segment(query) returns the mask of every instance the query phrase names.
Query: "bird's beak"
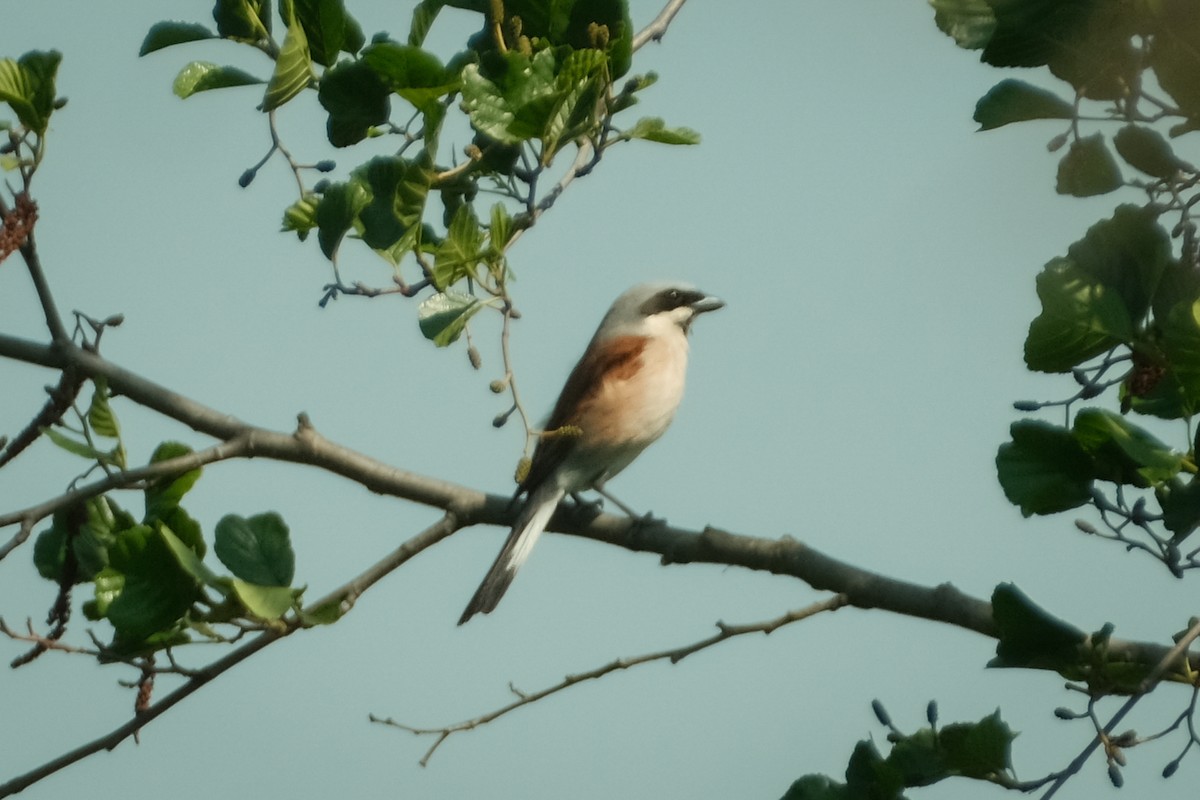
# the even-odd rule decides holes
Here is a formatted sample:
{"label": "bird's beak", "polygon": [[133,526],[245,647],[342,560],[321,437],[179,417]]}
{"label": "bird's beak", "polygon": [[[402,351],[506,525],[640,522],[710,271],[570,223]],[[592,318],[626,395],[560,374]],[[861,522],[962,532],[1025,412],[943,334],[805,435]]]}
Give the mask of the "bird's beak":
{"label": "bird's beak", "polygon": [[714,296],[707,296],[690,304],[690,308],[692,309],[694,314],[698,314],[711,311],[718,310],[726,305],[724,301]]}

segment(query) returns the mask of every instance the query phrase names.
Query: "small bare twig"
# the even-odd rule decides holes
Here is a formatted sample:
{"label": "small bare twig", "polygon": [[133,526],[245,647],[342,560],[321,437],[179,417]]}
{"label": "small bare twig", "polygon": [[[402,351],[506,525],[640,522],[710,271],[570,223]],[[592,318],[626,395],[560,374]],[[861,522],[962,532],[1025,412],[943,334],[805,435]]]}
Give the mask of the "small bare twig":
{"label": "small bare twig", "polygon": [[620,658],[592,670],[567,676],[557,684],[533,693],[523,693],[510,684],[510,690],[518,699],[500,708],[472,719],[441,728],[420,728],[397,722],[390,718],[380,718],[373,714],[369,716],[371,722],[398,728],[418,736],[432,736],[436,739],[418,763],[425,767],[438,747],[454,733],[471,730],[491,722],[519,708],[536,702],[586,681],[600,678],[612,673],[655,661],[667,660],[674,665],[693,654],[735,637],[753,633],[769,634],[786,625],[809,618],[821,612],[834,611],[847,605],[849,601],[844,595],[839,594],[825,600],[765,622],[731,626],[717,621],[718,632],[707,638],[684,646],[628,658]]}

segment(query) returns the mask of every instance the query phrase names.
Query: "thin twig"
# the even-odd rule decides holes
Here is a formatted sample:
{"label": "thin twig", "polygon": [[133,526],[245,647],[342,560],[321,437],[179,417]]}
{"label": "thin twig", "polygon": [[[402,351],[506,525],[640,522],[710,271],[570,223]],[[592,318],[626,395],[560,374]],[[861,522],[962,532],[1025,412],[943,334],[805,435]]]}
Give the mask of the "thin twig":
{"label": "thin twig", "polygon": [[728,625],[722,622],[717,623],[718,632],[710,637],[684,646],[628,658],[620,658],[592,670],[567,676],[560,682],[542,690],[528,694],[513,690],[518,699],[502,707],[472,719],[441,728],[420,728],[373,715],[369,716],[370,721],[398,728],[419,736],[435,736],[435,740],[419,762],[421,766],[426,766],[437,748],[454,733],[471,730],[491,722],[519,708],[536,702],[586,681],[600,678],[612,673],[655,661],[667,660],[674,664],[693,654],[735,637],[753,633],[769,634],[786,625],[809,618],[821,612],[833,611],[848,605],[848,599],[840,594],[765,622],[740,625]]}
{"label": "thin twig", "polygon": [[[1050,800],[1067,780],[1079,771],[1092,754],[1105,740],[1137,703],[1156,686],[1174,662],[1181,657],[1200,634],[1200,620],[1197,620],[1180,640],[1164,654],[1138,687],[1138,692],[1127,699],[1104,727],[1093,738],[1068,766],[1058,774],[1054,782],[1042,796],[1040,800]],[[1184,668],[1189,667],[1189,660],[1184,658]]]}
{"label": "thin twig", "polygon": [[660,42],[672,21],[682,8],[686,0],[669,0],[653,21],[635,35],[632,41],[632,48],[635,52],[650,41]]}

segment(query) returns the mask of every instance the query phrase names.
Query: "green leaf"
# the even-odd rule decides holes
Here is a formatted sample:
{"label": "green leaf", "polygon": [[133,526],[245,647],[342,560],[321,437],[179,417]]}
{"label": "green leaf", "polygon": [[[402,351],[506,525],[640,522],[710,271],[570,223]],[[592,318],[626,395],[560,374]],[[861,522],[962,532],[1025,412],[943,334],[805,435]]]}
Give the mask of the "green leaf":
{"label": "green leaf", "polygon": [[55,77],[63,55],[57,51],[31,51],[21,56],[18,60],[0,59],[0,101],[7,103],[22,124],[39,136],[44,135],[56,101]]}
{"label": "green leaf", "polygon": [[172,21],[162,21],[152,26],[143,41],[139,51],[139,56],[144,56],[152,52],[176,45],[191,42],[216,38],[215,34],[205,26],[195,23]]}
{"label": "green leaf", "polygon": [[[570,8],[569,21],[562,39],[577,51],[600,46],[595,37],[595,31],[601,27],[607,30],[607,43],[602,46],[609,62],[609,74],[614,80],[626,74],[631,66],[633,27],[629,14],[627,0],[589,0],[566,5]],[[511,9],[510,13],[519,15],[519,10]],[[541,5],[540,0],[534,0],[533,5]]]}
{"label": "green leaf", "polygon": [[624,137],[631,139],[639,139],[666,144],[677,145],[696,145],[700,143],[701,137],[699,133],[689,128],[667,128],[664,121],[660,118],[654,117],[647,117],[639,120],[632,128],[625,132]]}
{"label": "green leaf", "polygon": [[1158,488],[1157,496],[1162,511],[1163,525],[1174,534],[1177,540],[1181,540],[1192,533],[1200,523],[1200,481],[1193,479],[1185,485],[1176,480]]}
{"label": "green leaf", "polygon": [[1182,170],[1188,170],[1190,166],[1175,155],[1170,145],[1163,136],[1154,130],[1143,126],[1130,124],[1121,128],[1114,137],[1114,145],[1121,158],[1138,170],[1159,179],[1168,180]]}
{"label": "green leaf", "polygon": [[298,18],[293,16],[276,60],[275,69],[268,83],[261,106],[263,112],[269,112],[283,105],[303,91],[313,80],[312,62],[305,32]]}
{"label": "green leaf", "polygon": [[1050,261],[1036,279],[1037,292],[1042,305],[1042,312],[1031,322],[1025,345],[1025,361],[1030,370],[1045,372],[1065,372],[1121,343],[1131,341],[1133,334],[1133,325],[1124,302],[1115,290],[1097,281],[1072,259],[1057,258]]}
{"label": "green leaf", "polygon": [[503,203],[497,202],[491,207],[491,218],[488,235],[491,252],[496,256],[502,256],[508,243],[512,236],[512,219]]}
{"label": "green leaf", "polygon": [[1126,204],[1118,207],[1111,218],[1098,222],[1089,228],[1083,239],[1072,244],[1068,250],[1068,257],[1096,281],[1115,290],[1120,296],[1131,321],[1143,317],[1158,294],[1165,274],[1172,266],[1170,238],[1157,221],[1154,210]]}
{"label": "green leaf", "polygon": [[259,84],[263,83],[262,80],[238,68],[217,65],[209,62],[195,61],[185,66],[176,77],[172,90],[178,97],[185,99],[199,92],[217,89]]}
{"label": "green leaf", "polygon": [[295,558],[286,524],[278,514],[269,512],[245,518],[235,515],[227,515],[218,522],[215,531],[214,549],[219,559],[237,577],[245,581],[263,586],[289,587],[294,577]]}
{"label": "green leaf", "polygon": [[[197,467],[178,475],[156,478],[150,481],[145,488],[145,519],[147,523],[155,519],[163,520],[177,508],[182,498],[194,485],[201,475],[202,470]],[[189,446],[176,442],[164,442],[157,447],[150,460],[150,464],[156,464],[191,454],[192,450]]]}
{"label": "green leaf", "polygon": [[505,57],[507,68],[501,83],[495,83],[482,75],[477,64],[468,64],[462,71],[462,90],[463,104],[475,130],[495,140],[512,145],[543,136],[563,93],[556,80],[554,53],[549,50],[541,50],[532,59],[511,50]]}
{"label": "green leaf", "polygon": [[525,138],[508,133],[514,117],[511,109],[496,85],[482,76],[477,65],[471,63],[462,71],[462,85],[463,105],[469,116],[473,127],[478,131],[495,140],[514,145],[523,142]]}
{"label": "green leaf", "polygon": [[485,236],[469,206],[463,205],[458,208],[450,224],[446,237],[436,250],[433,277],[435,286],[441,291],[465,278],[473,276],[482,256],[481,251]]}
{"label": "green leaf", "polygon": [[343,598],[334,598],[310,610],[304,611],[299,615],[302,622],[306,626],[326,625],[335,623],[343,616],[346,609]]}
{"label": "green leaf", "polygon": [[269,37],[270,31],[270,0],[217,0],[212,13],[217,24],[218,34],[222,37],[254,42]]}
{"label": "green leaf", "polygon": [[1078,139],[1071,144],[1066,155],[1061,159],[1058,167],[1056,189],[1057,193],[1081,197],[1087,197],[1108,193],[1121,187],[1123,180],[1116,162],[1104,141],[1102,134],[1099,133]]}
{"label": "green leaf", "polygon": [[1184,2],[1155,4],[1157,12],[1155,29],[1149,41],[1149,66],[1153,68],[1158,83],[1171,97],[1185,114],[1194,120],[1200,116],[1200,82],[1195,78],[1200,72],[1200,51],[1196,44],[1200,39],[1200,11],[1194,3]]}
{"label": "green leaf", "polygon": [[128,645],[139,643],[156,633],[174,628],[200,594],[199,582],[181,567],[162,531],[141,525],[121,532],[110,552],[111,569],[124,575],[124,582],[120,592],[107,608],[107,617],[116,629],[118,641]]}
{"label": "green leaf", "polygon": [[371,129],[387,122],[391,109],[388,89],[373,70],[362,60],[343,62],[326,71],[319,84],[318,99],[322,107],[328,112],[327,135],[330,143],[337,147],[344,147],[355,144],[367,137]]}
{"label": "green leaf", "polygon": [[944,754],[946,766],[955,773],[971,778],[983,779],[1004,773],[1011,769],[1011,746],[1016,734],[1003,722],[998,708],[995,712],[976,723],[956,723],[945,726],[938,733],[940,749]]}
{"label": "green leaf", "polygon": [[441,97],[457,89],[459,85],[457,76],[449,74],[440,60],[434,55],[416,46],[399,44],[392,42],[378,42],[366,48],[363,53],[363,60],[391,90],[403,98],[419,110],[425,112]]}
{"label": "green leaf", "polygon": [[263,620],[277,620],[283,617],[296,603],[298,591],[286,586],[265,586],[252,583],[239,579],[232,579],[232,588],[234,595],[253,616]]}
{"label": "green leaf", "polygon": [[85,442],[63,433],[53,427],[41,428],[42,433],[56,445],[70,453],[90,460],[103,461],[107,460],[109,454],[94,448]]}
{"label": "green leaf", "polygon": [[852,798],[870,798],[874,800],[902,800],[901,791],[904,787],[903,777],[893,764],[888,763],[881,755],[873,742],[864,740],[858,742],[851,756],[846,771],[847,795]]}
{"label": "green leaf", "polygon": [[224,585],[227,580],[219,576],[202,563],[202,554],[198,552],[186,542],[177,536],[174,530],[164,525],[155,525],[156,528],[181,569],[194,579],[199,584],[205,584],[223,589]]}
{"label": "green leaf", "polygon": [[1083,631],[1053,616],[1038,606],[1012,583],[1001,583],[995,589],[992,596],[993,617],[998,630],[997,657],[988,663],[988,667],[1012,667],[1053,669],[1061,673],[1070,673],[1080,664],[1086,637]]}
{"label": "green leaf", "polygon": [[93,621],[99,621],[107,616],[108,610],[112,603],[120,594],[125,582],[125,576],[114,570],[107,568],[96,575],[93,581],[94,591],[92,602],[84,604],[84,611],[87,618]]}
{"label": "green leaf", "polygon": [[852,800],[846,785],[835,782],[827,776],[815,774],[809,774],[792,783],[782,800]]}
{"label": "green leaf", "polygon": [[[108,550],[119,531],[133,525],[132,519],[104,497],[96,497],[60,510],[53,515],[51,527],[41,532],[35,540],[33,562],[42,578],[60,583],[65,577],[75,584],[90,581],[108,565]],[[68,562],[68,542],[71,557]]]}
{"label": "green leaf", "polygon": [[356,180],[345,183],[331,184],[322,195],[316,210],[315,218],[318,228],[318,240],[322,251],[328,259],[333,260],[343,237],[354,225],[360,212],[370,203],[370,194]]}
{"label": "green leaf", "polygon": [[940,30],[955,40],[958,46],[965,49],[979,49],[985,46],[990,39],[996,27],[996,21],[990,5],[984,0],[929,0],[930,5],[935,9],[935,22]]}
{"label": "green leaf", "polygon": [[1069,2],[1062,0],[1012,0],[997,2],[988,2],[996,20],[996,26],[982,53],[983,62],[995,66],[1048,66],[1052,74],[1069,83],[1080,93],[1093,99],[1115,99],[1136,82],[1137,56],[1131,44],[1133,36],[1139,33],[1136,15],[1128,13],[1123,3]]}
{"label": "green leaf", "polygon": [[1076,413],[1072,435],[1093,458],[1105,479],[1142,486],[1161,483],[1177,475],[1182,467],[1184,459],[1147,431],[1133,424],[1118,414],[1104,409],[1088,408]]}
{"label": "green leaf", "polygon": [[1193,400],[1200,399],[1200,300],[1192,302],[1183,302],[1172,308],[1161,323],[1161,339],[1159,343],[1167,359],[1169,372],[1178,382],[1186,398]]}
{"label": "green leaf", "polygon": [[112,499],[102,496],[89,499],[84,503],[85,519],[72,540],[72,547],[77,567],[77,582],[87,582],[109,565],[108,551],[121,531],[135,526],[136,522],[130,514],[122,509]]}
{"label": "green leaf", "polygon": [[201,559],[207,551],[207,545],[203,537],[203,532],[199,522],[192,518],[183,507],[176,507],[158,518],[157,520],[167,527],[181,542],[195,553]]}
{"label": "green leaf", "polygon": [[363,240],[368,246],[386,256],[406,235],[419,233],[431,180],[429,157],[423,154],[412,160],[393,156],[379,156],[355,169],[351,177],[360,185],[365,185],[370,199],[360,210],[358,217],[362,227]]}
{"label": "green leaf", "polygon": [[336,62],[339,52],[344,51],[353,55],[363,46],[364,38],[361,28],[351,15],[346,11],[343,0],[293,0],[292,4],[295,16],[304,31],[310,54],[314,62],[330,68]]}
{"label": "green leaf", "polygon": [[315,193],[307,192],[284,211],[281,232],[295,231],[301,241],[305,241],[309,232],[317,226],[316,215],[318,205],[320,198]]}
{"label": "green leaf", "polygon": [[56,512],[53,526],[39,533],[35,540],[33,550],[33,562],[40,576],[48,580],[58,582],[61,578],[66,559],[68,526],[59,523],[59,516]]}
{"label": "green leaf", "polygon": [[997,84],[977,102],[973,119],[980,124],[980,130],[990,130],[1015,122],[1040,119],[1070,119],[1074,117],[1074,106],[1051,92],[1016,79],[1004,79]]}
{"label": "green leaf", "polygon": [[948,776],[948,771],[940,743],[931,728],[923,728],[910,735],[893,738],[892,748],[884,761],[900,776],[903,786],[921,786],[931,784]]}
{"label": "green leaf", "polygon": [[421,333],[440,347],[448,346],[461,335],[469,319],[485,305],[476,297],[456,292],[444,292],[432,296],[421,303],[418,312],[418,319]]}
{"label": "green leaf", "polygon": [[414,6],[408,41],[408,45],[421,46],[441,9],[446,5],[445,0],[422,0]]}
{"label": "green leaf", "polygon": [[1008,500],[1019,507],[1024,516],[1053,514],[1083,505],[1091,498],[1093,471],[1091,460],[1070,431],[1043,421],[1020,420],[1010,426],[1011,441],[1000,446],[995,460],[999,481]]}
{"label": "green leaf", "polygon": [[106,382],[101,377],[95,381],[93,394],[87,416],[89,425],[93,433],[108,438],[120,438],[120,426],[111,408]]}

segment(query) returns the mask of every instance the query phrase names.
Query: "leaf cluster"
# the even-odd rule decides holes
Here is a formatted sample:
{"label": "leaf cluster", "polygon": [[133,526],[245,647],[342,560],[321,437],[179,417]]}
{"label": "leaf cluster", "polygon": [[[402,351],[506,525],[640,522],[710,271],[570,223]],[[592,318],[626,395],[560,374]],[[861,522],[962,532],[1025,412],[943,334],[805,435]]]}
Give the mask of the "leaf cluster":
{"label": "leaf cluster", "polygon": [[927,709],[928,726],[911,733],[904,733],[894,726],[882,704],[877,700],[872,706],[881,723],[889,729],[887,738],[891,748],[885,757],[871,739],[859,740],[850,758],[845,773],[845,782],[838,782],[824,775],[807,775],[794,782],[782,800],[853,800],[857,798],[872,798],[876,800],[902,800],[904,789],[928,786],[948,778],[957,777],[1004,782],[1011,771],[1011,744],[1016,735],[1001,718],[998,710],[976,722],[938,726],[936,705],[931,702]]}
{"label": "leaf cluster", "polygon": [[[179,96],[258,83],[266,85],[259,108],[270,113],[311,89],[327,115],[326,135],[333,147],[347,149],[378,137],[397,137],[394,150],[353,167],[340,179],[323,179],[306,188],[299,164],[291,163],[301,187],[299,198],[283,212],[283,229],[306,239],[312,231],[336,275],[322,302],[341,294],[375,295],[391,291],[410,296],[429,289],[418,314],[422,333],[440,347],[457,340],[479,309],[507,307],[509,272],[506,249],[558,196],[538,184],[562,150],[588,144],[597,159],[613,143],[637,139],[673,144],[694,144],[699,138],[692,130],[668,128],[660,118],[645,118],[620,131],[614,117],[637,102],[636,94],[654,83],[653,75],[630,78],[620,90],[614,85],[631,67],[633,30],[625,0],[422,0],[413,8],[408,35],[402,42],[380,33],[368,40],[341,0],[283,0],[276,9],[281,36],[272,33],[273,5],[265,0],[221,0],[213,9],[216,31],[194,22],[161,22],[150,30],[140,50],[143,55],[168,47],[218,38],[255,48],[275,62],[269,76],[255,76],[240,69],[197,61],[184,66],[174,85]],[[362,242],[391,268],[394,287],[374,289],[341,281],[337,254],[348,237]],[[479,29],[461,50],[444,60],[423,47],[428,32],[447,6],[478,15]],[[440,135],[457,118],[469,126],[473,139],[458,161],[444,150]],[[479,208],[480,193],[494,196],[489,208]],[[253,179],[257,166],[243,175],[243,186]]]}
{"label": "leaf cluster", "polygon": [[[1200,405],[1200,266],[1193,209],[1200,200],[1200,171],[1178,152],[1200,126],[1200,5],[1184,0],[1127,3],[1122,0],[931,0],[937,24],[962,47],[979,50],[982,62],[1000,68],[1041,68],[1069,88],[1070,96],[1014,78],[1004,78],[978,101],[974,116],[983,131],[1035,120],[1061,121],[1067,127],[1048,142],[1050,151],[1060,151],[1055,187],[1060,194],[1085,198],[1131,188],[1144,194],[1142,204],[1123,204],[1043,268],[1035,283],[1041,311],[1030,324],[1024,347],[1025,364],[1032,371],[1070,376],[1076,388],[1063,400],[1017,402],[1020,411],[1062,408],[1066,424],[1037,420],[1018,420],[995,460],[1004,494],[1026,515],[1051,514],[1090,504],[1100,512],[1104,529],[1080,522],[1080,529],[1155,556],[1176,575],[1197,566],[1197,552],[1180,549],[1200,522],[1192,421]],[[1149,431],[1153,420],[1135,424],[1128,415],[1185,422],[1188,438],[1171,447]],[[1077,407],[1083,400],[1099,406],[1107,400],[1110,407]]]}
{"label": "leaf cluster", "polygon": [[[110,493],[91,496],[61,508],[36,538],[33,557],[39,575],[58,584],[64,595],[77,585],[90,584],[93,597],[82,606],[87,619],[111,623],[114,635],[104,652],[117,658],[141,655],[199,640],[224,640],[215,626],[229,624],[241,631],[280,623],[289,612],[298,609],[303,589],[293,587],[295,558],[286,524],[275,512],[246,517],[230,514],[220,520],[213,531],[213,551],[230,574],[220,575],[203,563],[208,547],[201,524],[186,511],[181,502],[201,476],[201,468],[175,470],[143,482],[143,512],[140,518],[121,506]],[[125,467],[119,427],[106,391],[99,386],[87,415],[89,436],[83,440],[59,434],[51,439],[69,452],[105,466]],[[154,450],[148,465],[155,465],[191,455],[189,446],[167,441]],[[88,443],[95,435],[118,440],[113,450],[101,450]]]}

